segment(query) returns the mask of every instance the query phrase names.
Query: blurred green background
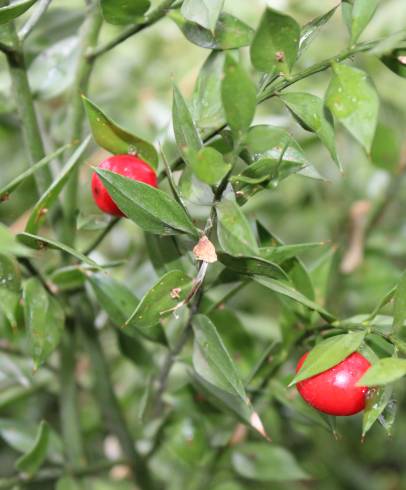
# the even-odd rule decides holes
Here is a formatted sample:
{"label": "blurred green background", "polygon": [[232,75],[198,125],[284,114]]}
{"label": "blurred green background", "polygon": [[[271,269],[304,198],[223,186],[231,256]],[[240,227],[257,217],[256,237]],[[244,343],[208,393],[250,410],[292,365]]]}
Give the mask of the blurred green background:
{"label": "blurred green background", "polygon": [[[297,138],[311,161],[330,182],[323,183],[294,176],[272,190],[262,192],[248,202],[243,210],[250,216],[258,218],[287,243],[327,241],[325,248],[303,257],[310,268],[320,260],[330,266],[328,306],[342,317],[369,312],[395,283],[406,266],[406,179],[402,178],[406,165],[406,81],[387,70],[379,60],[370,56],[358,55],[355,62],[371,75],[381,99],[380,119],[372,153],[369,159],[343,128],[337,128],[337,144],[344,170],[343,176],[338,172],[327,152],[313,135],[301,129],[277,99],[261,104],[255,121],[285,127]],[[290,449],[304,469],[315,478],[304,483],[266,484],[243,482],[228,485],[229,471],[219,472],[217,490],[263,489],[372,490],[406,490],[406,428],[405,389],[401,382],[396,385],[397,415],[390,438],[378,423],[361,443],[361,416],[337,421],[337,436],[294,408],[301,404],[293,388],[287,394],[293,405],[282,403],[275,394],[280,386],[275,382],[269,389],[262,408],[264,421],[274,441]],[[187,42],[174,23],[167,18],[136,37],[131,38],[97,60],[88,95],[118,123],[139,135],[162,145],[169,158],[175,154],[171,126],[172,80],[176,81],[185,95],[190,97],[199,69],[209,52]],[[170,490],[187,489],[196,469],[208,451],[208,435],[218,431],[219,420],[223,420],[227,431],[231,420],[224,415],[213,424],[211,409],[204,404],[201,409],[207,419],[205,423],[189,408],[191,393],[183,387],[175,416],[167,432],[167,441],[154,458],[155,473],[167,480]],[[252,285],[245,289],[231,305],[231,316],[218,312],[218,323],[232,352],[241,352],[239,366],[244,375],[261,351],[264,339],[279,338],[278,304],[264,300],[260,286]],[[0,358],[0,438],[9,441],[1,421],[12,416],[31,424],[44,413],[57,424],[54,381],[42,370],[36,376],[32,395],[10,405],[6,398],[10,375],[15,369],[31,383],[32,379],[28,361],[15,364],[15,359],[3,354]],[[114,274],[125,280],[139,296],[155,282],[156,276],[147,260],[143,235],[132,223],[122,222],[93,256],[102,262],[131,258],[130,265],[116,270]],[[0,57],[0,152],[2,156],[0,185],[9,181],[27,166],[5,61]],[[67,91],[61,91],[61,81],[57,74],[31,66],[31,84],[38,89],[36,102],[42,127],[48,130],[50,137],[46,143],[48,152],[65,142]],[[30,63],[45,49],[70,36],[74,37],[83,18],[83,2],[74,0],[56,0],[27,43],[27,57]],[[115,385],[135,435],[142,432],[135,410],[145,384],[145,376],[119,354],[111,332],[105,330],[103,339],[111,357]],[[302,25],[334,6],[335,2],[282,0],[265,2],[257,0],[226,0],[226,9],[255,28],[265,4],[289,13]],[[351,217],[356,201],[365,201],[370,213],[376,208],[383,209],[365,238],[364,256],[349,274],[342,272],[343,260],[350,246],[353,227],[357,225]],[[346,44],[347,34],[339,9],[303,57],[297,69],[303,68],[339,52]],[[95,148],[94,156],[82,169],[80,183],[80,244],[84,247],[97,234],[97,225],[105,222],[91,201],[90,192],[91,165],[100,161],[104,154]],[[363,35],[364,40],[375,39],[406,27],[405,0],[380,1],[379,10]],[[17,232],[24,226],[24,218],[36,199],[33,181],[29,179],[8,202],[0,204],[0,220]],[[109,440],[101,440],[99,408],[93,399],[84,394],[81,398],[81,416],[89,447],[97,454],[107,450]],[[329,80],[329,72],[324,72],[296,84],[292,90],[302,90],[323,96]],[[7,443],[0,443],[0,475],[7,475],[16,455]],[[119,480],[113,484],[92,478],[87,485],[97,490],[110,488],[131,489],[131,485]],[[287,380],[302,349],[284,368],[278,383]],[[238,320],[241,325],[241,338],[233,338],[225,326]],[[117,34],[121,29],[106,25],[102,29],[101,42]],[[181,369],[173,375],[173,391],[182,386],[184,374]],[[88,384],[85,355],[83,361],[83,384]],[[68,69],[63,78],[68,85],[70,73]],[[323,255],[334,248],[328,259]],[[106,322],[101,314],[100,325]]]}

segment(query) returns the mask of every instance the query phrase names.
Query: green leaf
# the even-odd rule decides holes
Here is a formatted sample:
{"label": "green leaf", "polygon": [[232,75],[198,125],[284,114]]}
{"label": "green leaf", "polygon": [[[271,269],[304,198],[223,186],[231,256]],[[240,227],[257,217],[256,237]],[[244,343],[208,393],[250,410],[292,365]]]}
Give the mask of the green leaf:
{"label": "green leaf", "polygon": [[3,7],[0,7],[0,25],[5,24],[18,17],[30,8],[37,0],[20,0],[22,1],[17,1],[10,5],[7,5]]}
{"label": "green leaf", "polygon": [[186,19],[197,24],[198,24],[208,30],[213,31],[217,23],[218,18],[224,5],[224,0],[185,0],[181,8],[181,12]]}
{"label": "green leaf", "polygon": [[311,44],[314,39],[318,34],[320,29],[328,22],[335,12],[338,6],[335,6],[330,10],[326,13],[319,16],[308,23],[304,26],[301,30],[299,45],[299,52],[298,56],[300,56],[307,47]]}
{"label": "green leaf", "polygon": [[[8,445],[16,451],[22,453],[28,453],[35,444],[36,439],[38,432],[38,423],[19,420],[15,417],[11,419],[0,418],[0,436]],[[58,434],[51,428],[49,428],[49,435],[47,459],[59,465],[63,463],[63,444]]]}
{"label": "green leaf", "polygon": [[176,241],[173,236],[167,236],[169,237],[155,235],[146,233],[145,238],[147,250],[152,264],[159,276],[171,270],[178,269],[183,269],[182,257],[179,256],[179,252]]}
{"label": "green leaf", "polygon": [[318,312],[322,317],[328,321],[334,320],[334,317],[322,307],[320,305],[309,299],[300,292],[287,284],[270,278],[255,276],[254,279],[259,283],[278,294],[285,296],[305,306],[311,310]]}
{"label": "green leaf", "polygon": [[[298,173],[301,175],[316,178],[321,178],[316,169],[310,163],[304,154],[302,148],[286,130],[278,127],[267,125],[259,125],[251,128],[248,134],[246,142],[246,147],[252,159],[251,165],[244,171],[242,175],[251,176],[267,175],[278,180],[282,180],[292,173]],[[253,167],[255,163],[258,167]]]}
{"label": "green leaf", "polygon": [[394,296],[393,315],[393,330],[395,333],[399,333],[403,326],[406,320],[406,272],[404,272],[399,282]]}
{"label": "green leaf", "polygon": [[391,399],[392,391],[392,387],[393,386],[389,385],[384,387],[378,387],[369,389],[366,395],[366,405],[363,413],[362,432],[362,437],[367,433],[382,414]]}
{"label": "green leaf", "polygon": [[279,264],[289,259],[293,258],[302,253],[317,248],[325,246],[327,244],[324,242],[315,242],[311,243],[295,244],[288,245],[284,245],[264,247],[260,247],[260,256],[269,261]]}
{"label": "green leaf", "polygon": [[49,295],[37,278],[30,278],[24,285],[23,290],[24,312],[25,320],[30,347],[34,363],[36,369],[44,363],[57,347],[61,339],[64,328],[65,317],[63,309],[57,300]]}
{"label": "green leaf", "polygon": [[114,201],[125,215],[143,229],[148,232],[163,235],[171,235],[179,233],[186,233],[194,236],[198,235],[196,228],[182,207],[172,198],[166,193],[147,184],[136,181],[107,170],[96,169],[97,174],[100,176],[109,193]]}
{"label": "green leaf", "polygon": [[193,320],[194,339],[195,339],[194,345],[193,362],[194,368],[199,375],[209,382],[221,389],[238,396],[242,399],[246,398],[245,388],[234,364],[226,348],[213,323],[205,315],[196,315]]}
{"label": "green leaf", "polygon": [[71,36],[51,45],[51,46],[40,53],[31,63],[28,70],[28,74],[31,90],[37,97],[47,100],[54,98],[60,95],[70,87],[74,80],[75,69],[80,51],[79,40],[77,36]]}
{"label": "green leaf", "polygon": [[267,7],[263,15],[251,45],[251,60],[253,65],[257,70],[272,74],[283,72],[282,73],[289,74],[296,60],[298,51],[300,34],[300,28],[295,19]]}
{"label": "green leaf", "polygon": [[103,16],[106,22],[117,25],[135,24],[137,17],[142,16],[149,8],[151,4],[149,0],[100,0],[100,4]]}
{"label": "green leaf", "polygon": [[382,62],[393,72],[402,78],[406,78],[406,62],[405,64],[406,49],[396,49],[381,58]]}
{"label": "green leaf", "polygon": [[144,296],[129,318],[127,319],[125,328],[129,328],[129,326],[135,326],[141,328],[148,328],[155,325],[165,316],[171,313],[182,304],[182,303],[188,296],[192,290],[193,284],[193,280],[182,271],[178,270],[172,270],[165,274]]}
{"label": "green leaf", "polygon": [[342,64],[334,63],[333,66],[334,75],[327,90],[325,102],[327,106],[333,114],[360,143],[368,153],[371,147],[376,127],[379,107],[379,100],[376,91],[368,79],[367,75],[361,70]]}
{"label": "green leaf", "polygon": [[394,172],[397,170],[401,156],[401,139],[398,131],[393,127],[378,123],[371,149],[371,162],[377,167],[390,172]]}
{"label": "green leaf", "polygon": [[224,200],[216,205],[217,221],[217,233],[220,245],[224,251],[232,255],[251,255],[258,256],[259,252],[255,237],[249,223],[239,207],[236,203],[230,200]]}
{"label": "green leaf", "polygon": [[351,28],[351,43],[355,44],[362,33],[372,18],[375,12],[379,2],[379,0],[354,0],[352,8],[352,12],[351,17],[352,17]]}
{"label": "green leaf", "polygon": [[221,86],[221,90],[222,100],[227,122],[232,130],[236,135],[238,140],[248,129],[254,117],[256,106],[256,88],[254,83],[239,63],[235,61],[231,55],[227,55],[224,67],[224,77]]}
{"label": "green leaf", "polygon": [[108,151],[114,154],[134,154],[138,155],[155,169],[158,167],[158,155],[153,145],[142,139],[128,132],[120,127],[112,121],[92,102],[89,99],[82,95],[83,100],[91,130],[96,143]]}
{"label": "green leaf", "polygon": [[21,283],[20,272],[16,262],[10,257],[0,253],[0,309],[4,314],[12,327],[15,328],[17,325],[16,314],[20,296],[20,287]]}
{"label": "green leaf", "polygon": [[70,247],[58,241],[49,239],[44,237],[28,233],[21,233],[17,235],[17,240],[21,243],[32,249],[39,250],[43,250],[47,248],[52,249],[59,250],[70,255],[78,260],[87,264],[99,270],[103,268],[91,259]]}
{"label": "green leaf", "polygon": [[72,145],[70,144],[66,144],[54,152],[48,155],[30,167],[0,189],[0,203],[8,200],[10,194],[27,178],[33,174],[38,170],[51,162],[55,159],[68,148]]}
{"label": "green leaf", "polygon": [[[123,327],[127,320],[138,306],[139,301],[125,285],[104,273],[93,274],[89,277],[89,281],[92,287],[100,306],[105,310],[109,317],[117,327]],[[164,339],[164,335],[160,326],[155,324],[152,328],[145,329],[139,328],[135,325],[132,325],[131,328],[127,326],[123,332],[128,336],[130,335],[136,339],[140,335],[150,340],[163,343]]]}
{"label": "green leaf", "polygon": [[223,50],[239,48],[250,44],[254,33],[253,29],[243,22],[230,14],[224,13],[220,15],[213,33],[198,24],[189,21],[182,16],[180,12],[176,11],[171,11],[168,15],[178,26],[186,38],[191,42],[203,48]]}
{"label": "green leaf", "polygon": [[225,122],[225,117],[221,97],[221,87],[225,54],[224,52],[215,50],[208,57],[204,63],[200,71],[194,88],[191,107],[194,119],[200,128],[209,128],[221,126]]}
{"label": "green leaf", "polygon": [[325,340],[316,345],[310,352],[304,362],[301,368],[292,381],[289,386],[316,375],[327,370],[336,365],[353,353],[358,350],[365,337],[365,332],[353,332],[332,337]]}
{"label": "green leaf", "polygon": [[217,254],[219,261],[231,270],[240,274],[257,275],[278,279],[287,279],[286,273],[277,265],[265,259],[257,257],[241,256],[236,257],[232,255],[222,252],[218,252]]}
{"label": "green leaf", "polygon": [[10,232],[6,226],[0,223],[0,253],[12,255],[17,256],[25,256],[30,254],[30,250],[17,242],[15,236]]}
{"label": "green leaf", "polygon": [[328,150],[332,158],[341,170],[341,166],[336,152],[335,137],[333,122],[330,112],[324,106],[324,102],[318,97],[308,93],[298,92],[292,92],[279,96],[287,106],[294,116],[296,116],[304,128],[316,133]]}
{"label": "green leaf", "polygon": [[254,412],[251,404],[245,392],[244,385],[234,363],[214,325],[209,318],[200,314],[195,316],[192,323],[194,334],[193,365],[195,373],[195,379],[218,401],[229,410],[231,410],[235,413],[246,423],[255,429],[264,437],[266,437],[264,429],[258,415]]}
{"label": "green leaf", "polygon": [[309,479],[309,475],[302,470],[292,454],[283,447],[261,443],[250,442],[239,446],[232,452],[232,466],[237,474],[245,478],[262,482],[275,481],[288,481]]}
{"label": "green leaf", "polygon": [[199,180],[209,185],[214,185],[221,181],[231,168],[231,165],[225,162],[222,154],[213,148],[211,147],[202,147],[197,153],[193,152],[187,152],[189,162]]}
{"label": "green leaf", "polygon": [[358,386],[378,386],[387,384],[397,380],[406,375],[406,359],[402,359],[391,357],[381,359],[370,367],[367,371],[357,383]]}
{"label": "green leaf", "polygon": [[186,163],[189,163],[189,159],[197,152],[201,149],[203,145],[189,109],[183,97],[178,88],[174,85],[173,92],[173,103],[172,112],[173,126],[176,142],[179,150]]}
{"label": "green leaf", "polygon": [[32,448],[25,454],[16,461],[16,469],[32,477],[38,471],[46,458],[48,449],[49,435],[50,432],[48,424],[44,421],[42,421],[39,426],[35,442]]}
{"label": "green leaf", "polygon": [[36,234],[41,225],[45,219],[45,216],[48,210],[56,200],[72,174],[75,170],[81,161],[81,158],[90,141],[90,136],[88,136],[74,152],[69,159],[61,171],[59,175],[41,197],[34,207],[28,220],[25,230],[27,233]]}

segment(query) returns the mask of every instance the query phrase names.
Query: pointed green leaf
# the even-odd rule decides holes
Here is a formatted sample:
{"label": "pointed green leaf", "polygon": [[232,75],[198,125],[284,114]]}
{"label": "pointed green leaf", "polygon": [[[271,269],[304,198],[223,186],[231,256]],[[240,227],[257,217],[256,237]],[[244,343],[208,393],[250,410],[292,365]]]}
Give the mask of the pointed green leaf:
{"label": "pointed green leaf", "polygon": [[391,399],[393,389],[391,385],[382,387],[378,387],[369,389],[366,395],[366,404],[363,415],[362,432],[363,437],[367,433],[382,414],[387,406]]}
{"label": "pointed green leaf", "polygon": [[194,340],[195,338],[194,347],[193,362],[194,368],[198,374],[206,380],[218,387],[230,393],[237,395],[242,399],[246,399],[246,395],[243,383],[231,358],[226,348],[213,323],[205,315],[196,315],[193,320]]}
{"label": "pointed green leaf", "polygon": [[222,13],[219,17],[213,33],[209,30],[204,28],[198,24],[191,22],[184,18],[180,12],[173,10],[168,15],[178,26],[186,38],[191,42],[203,48],[225,50],[230,49],[234,49],[249,45],[252,39],[254,33],[253,29],[243,22],[230,14]]}
{"label": "pointed green leaf", "polygon": [[395,333],[399,333],[403,326],[406,320],[406,272],[404,272],[399,282],[394,296],[393,317],[393,330]]}
{"label": "pointed green leaf", "polygon": [[[104,273],[93,274],[89,277],[89,281],[92,287],[100,306],[105,310],[109,317],[117,327],[122,327],[137,307],[139,301],[125,285]],[[150,340],[162,343],[164,340],[164,335],[160,326],[156,325],[147,329],[137,328],[136,324],[125,328],[125,334],[130,335],[135,338],[142,336]]]}
{"label": "pointed green leaf", "polygon": [[35,442],[32,448],[25,454],[17,460],[16,465],[17,469],[27,475],[32,476],[37,472],[43,463],[47,455],[49,438],[50,431],[48,424],[44,421],[42,421],[39,426]]}
{"label": "pointed green leaf", "polygon": [[232,451],[232,466],[237,474],[246,479],[261,482],[269,482],[271,481],[278,482],[301,480],[309,479],[309,475],[301,469],[293,455],[286,449],[282,447],[263,443],[250,442],[239,445]]}
{"label": "pointed green leaf", "polygon": [[30,250],[19,243],[18,242],[15,237],[6,226],[0,223],[0,253],[12,255],[17,256],[26,256],[30,254]]}
{"label": "pointed green leaf", "polygon": [[114,154],[134,154],[138,155],[156,169],[158,164],[158,155],[153,145],[121,128],[107,117],[100,108],[84,96],[82,96],[83,102],[85,107],[91,130],[96,143],[108,151]]}
{"label": "pointed green leaf", "polygon": [[328,22],[335,12],[337,8],[337,5],[330,10],[326,13],[319,16],[308,23],[301,29],[300,39],[299,46],[299,56],[311,44],[314,39],[318,34],[320,29]]}
{"label": "pointed green leaf", "polygon": [[100,0],[100,4],[103,16],[106,21],[111,24],[118,25],[135,24],[137,17],[142,16],[149,8],[151,4],[149,0]]}
{"label": "pointed green leaf", "polygon": [[231,55],[227,55],[224,68],[224,77],[221,86],[221,90],[222,100],[227,122],[237,137],[238,140],[248,129],[254,117],[256,106],[256,88],[254,83],[239,63],[235,61]]}
{"label": "pointed green leaf", "polygon": [[223,250],[228,253],[235,256],[242,255],[251,255],[258,256],[259,252],[255,237],[249,223],[239,207],[236,203],[230,200],[224,200],[216,205],[217,221],[217,233],[220,244]]}
{"label": "pointed green leaf", "polygon": [[187,164],[189,161],[189,157],[191,157],[201,149],[203,145],[199,134],[197,130],[190,111],[183,97],[178,88],[174,85],[173,92],[173,102],[172,113],[173,127],[176,141],[179,151]]}
{"label": "pointed green leaf", "polygon": [[33,174],[38,170],[49,163],[56,158],[68,148],[72,145],[66,144],[54,152],[48,155],[30,167],[0,189],[0,203],[8,200],[10,194],[27,178]]}
{"label": "pointed green leaf", "polygon": [[49,239],[45,237],[40,236],[28,233],[22,233],[17,235],[18,241],[23,244],[30,248],[37,250],[43,250],[47,248],[59,250],[70,255],[78,260],[87,264],[92,267],[98,269],[102,269],[99,265],[91,259],[70,247],[58,241]]}
{"label": "pointed green leaf", "polygon": [[48,210],[56,200],[72,174],[75,170],[81,161],[81,158],[90,141],[90,137],[89,135],[73,153],[67,162],[59,175],[41,197],[34,207],[29,218],[25,229],[27,233],[36,234],[41,225],[45,219],[45,216]]}
{"label": "pointed green leaf", "polygon": [[21,15],[31,7],[37,0],[22,0],[14,2],[10,5],[5,5],[7,6],[0,7],[0,25],[7,23]]}
{"label": "pointed green leaf", "polygon": [[334,320],[334,318],[331,314],[318,304],[313,301],[309,299],[297,290],[286,284],[280,281],[274,279],[258,276],[254,276],[254,279],[259,283],[268,288],[276,293],[287,297],[305,306],[311,310],[318,312],[322,317],[329,321]]}
{"label": "pointed green leaf", "polygon": [[371,147],[376,127],[379,107],[379,100],[376,91],[368,79],[367,75],[361,70],[342,64],[334,63],[333,66],[334,75],[327,90],[325,102],[327,106],[333,114],[361,144],[368,153]]}
{"label": "pointed green leaf", "polygon": [[298,51],[300,34],[300,28],[295,19],[267,7],[263,15],[251,45],[251,60],[253,65],[257,70],[268,73],[273,74],[282,72],[288,75],[296,60]]}
{"label": "pointed green leaf", "polygon": [[222,252],[217,253],[219,261],[225,265],[229,269],[241,274],[254,275],[258,275],[278,279],[287,279],[287,275],[282,268],[268,260],[258,257],[240,256],[236,257],[232,255]]}
{"label": "pointed green leaf", "polygon": [[358,386],[378,386],[387,384],[397,380],[406,375],[406,359],[402,359],[389,357],[381,359],[370,367],[368,370],[357,383]]}
{"label": "pointed green leaf", "polygon": [[101,178],[109,193],[114,201],[125,215],[143,229],[149,232],[162,235],[170,235],[180,233],[186,233],[197,237],[197,231],[194,225],[182,207],[172,198],[166,193],[147,184],[133,180],[113,172],[98,168],[96,171]]}
{"label": "pointed green leaf", "polygon": [[354,0],[352,8],[352,12],[351,17],[352,17],[351,26],[351,43],[355,44],[362,33],[372,18],[375,12],[379,2],[379,0]]}
{"label": "pointed green leaf", "polygon": [[332,118],[330,112],[324,106],[324,102],[318,97],[308,93],[296,92],[298,93],[291,92],[280,96],[290,110],[298,119],[305,128],[316,133],[328,150],[332,158],[341,169],[341,166],[336,151],[334,127]]}
{"label": "pointed green leaf", "polygon": [[12,327],[16,327],[17,323],[16,316],[17,308],[20,297],[20,287],[21,283],[20,272],[16,262],[10,257],[0,253],[0,310],[2,311]]}
{"label": "pointed green leaf", "polygon": [[200,71],[194,88],[191,107],[194,119],[200,128],[209,128],[221,126],[225,122],[225,117],[221,97],[221,87],[225,54],[224,52],[215,50],[211,53],[204,63]]}
{"label": "pointed green leaf", "polygon": [[141,328],[148,328],[156,325],[161,319],[170,314],[179,307],[192,291],[193,284],[193,280],[183,272],[178,270],[172,270],[165,274],[144,296],[129,318],[127,319],[125,329],[134,326]]}
{"label": "pointed green leaf", "polygon": [[197,24],[198,24],[208,30],[213,31],[216,25],[219,16],[224,4],[224,0],[185,0],[182,5],[181,12],[186,19]]}
{"label": "pointed green leaf", "polygon": [[23,293],[25,324],[27,328],[29,342],[35,367],[37,368],[44,363],[56,348],[60,342],[64,327],[64,312],[61,306],[57,300],[49,295],[37,278],[31,278],[24,284]]}
{"label": "pointed green leaf", "polygon": [[229,171],[231,169],[231,165],[225,162],[222,154],[213,148],[211,147],[203,147],[197,152],[187,152],[189,162],[199,180],[209,185],[214,185],[220,182]]}
{"label": "pointed green leaf", "polygon": [[315,242],[313,243],[293,244],[289,245],[285,245],[262,247],[260,249],[260,255],[267,260],[271,261],[275,263],[279,264],[287,260],[297,256],[306,251],[325,246],[327,244],[324,242]]}
{"label": "pointed green leaf", "polygon": [[193,363],[195,380],[216,400],[216,404],[219,404],[238,415],[240,419],[260,433],[263,437],[267,437],[261,421],[258,416],[254,411],[245,391],[244,385],[235,365],[215,326],[209,318],[200,314],[195,316],[192,323],[194,334]]}
{"label": "pointed green leaf", "polygon": [[290,384],[291,385],[298,383],[298,382],[316,375],[329,369],[342,361],[358,349],[363,341],[365,336],[365,332],[355,332],[335,336],[325,340],[316,345],[310,352],[306,358],[300,370],[296,375]]}

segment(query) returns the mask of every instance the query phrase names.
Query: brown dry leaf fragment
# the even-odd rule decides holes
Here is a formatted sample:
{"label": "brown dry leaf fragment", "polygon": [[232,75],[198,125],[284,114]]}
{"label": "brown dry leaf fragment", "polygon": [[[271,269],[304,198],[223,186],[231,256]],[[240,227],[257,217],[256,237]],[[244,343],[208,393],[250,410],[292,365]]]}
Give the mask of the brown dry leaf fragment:
{"label": "brown dry leaf fragment", "polygon": [[193,252],[196,259],[209,263],[213,263],[217,261],[217,255],[213,244],[204,234],[199,241],[193,249]]}
{"label": "brown dry leaf fragment", "polygon": [[170,293],[171,298],[174,299],[178,299],[180,298],[181,288],[173,288]]}

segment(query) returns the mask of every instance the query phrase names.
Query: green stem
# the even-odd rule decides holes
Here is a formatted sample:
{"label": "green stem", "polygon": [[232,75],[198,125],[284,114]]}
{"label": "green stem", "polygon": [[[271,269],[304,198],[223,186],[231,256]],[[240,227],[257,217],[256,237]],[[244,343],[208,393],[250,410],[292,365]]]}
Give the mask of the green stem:
{"label": "green stem", "polygon": [[[81,44],[79,56],[79,61],[76,70],[74,82],[72,90],[72,105],[68,116],[69,124],[69,141],[80,141],[82,136],[83,123],[84,117],[84,110],[81,95],[87,92],[88,86],[93,64],[85,55],[86,51],[97,43],[99,33],[102,23],[102,18],[99,11],[99,6],[95,4],[89,6],[89,11],[82,27]],[[71,176],[66,186],[64,204],[64,218],[62,231],[63,241],[68,245],[73,245],[75,240],[76,232],[76,224],[79,166]]]}
{"label": "green stem", "polygon": [[175,0],[165,0],[159,5],[148,15],[140,22],[123,30],[121,34],[104,45],[101,46],[92,50],[88,50],[87,56],[88,60],[94,60],[115,47],[133,35],[151,26],[165,16],[170,8],[175,2]]}
{"label": "green stem", "polygon": [[76,344],[73,332],[67,329],[62,340],[60,347],[60,392],[59,396],[60,408],[60,419],[64,444],[65,452],[68,464],[72,469],[76,470],[84,466],[86,460],[83,447],[82,437],[80,429],[76,382],[75,377],[75,370],[76,366],[75,361]]}
{"label": "green stem", "polygon": [[49,6],[52,0],[41,0],[36,7],[32,15],[22,27],[19,32],[18,35],[21,41],[24,41],[29,35],[35,27],[45,13]]}
{"label": "green stem", "polygon": [[[46,156],[39,127],[33,99],[28,80],[24,56],[21,44],[17,35],[14,23],[10,23],[3,28],[7,42],[10,47],[5,52],[13,87],[14,97],[19,117],[21,121],[24,142],[29,158],[31,166]],[[49,186],[52,180],[51,170],[47,167],[44,167],[35,174],[35,180],[39,193],[42,194]]]}
{"label": "green stem", "polygon": [[123,415],[116,396],[114,392],[109,370],[109,366],[104,354],[100,340],[93,325],[94,317],[90,307],[82,297],[79,305],[77,305],[78,316],[80,319],[86,349],[90,357],[94,375],[94,383],[95,393],[104,417],[109,428],[117,437],[120,443],[122,450],[132,469],[134,481],[141,488],[145,490],[154,489],[155,486],[144,458],[140,455],[136,449],[134,441]]}

